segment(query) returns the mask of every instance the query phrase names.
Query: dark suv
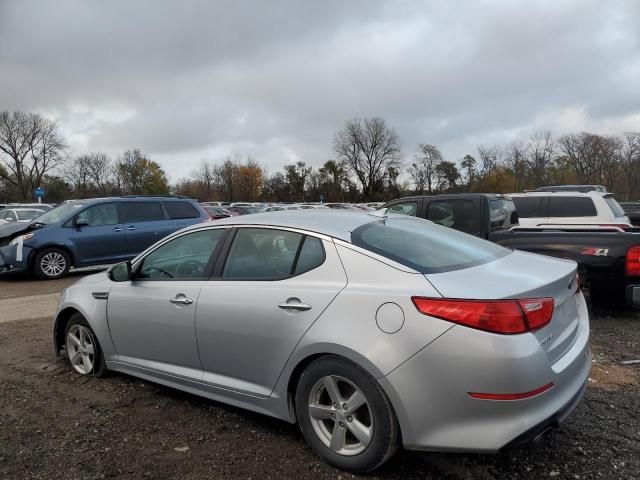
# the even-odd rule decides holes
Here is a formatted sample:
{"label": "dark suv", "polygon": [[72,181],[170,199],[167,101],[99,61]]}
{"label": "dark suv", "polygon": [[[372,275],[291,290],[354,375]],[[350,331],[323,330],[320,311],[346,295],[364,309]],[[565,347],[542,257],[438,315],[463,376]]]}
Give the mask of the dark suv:
{"label": "dark suv", "polygon": [[[163,237],[181,228],[207,220],[209,216],[196,202],[186,198],[168,197],[129,196],[121,197],[69,201],[41,215],[19,232],[13,232],[7,246],[0,248],[0,271],[32,271],[38,278],[53,279],[63,277],[71,266],[76,267],[113,263],[132,258]],[[0,238],[0,245],[8,241]]]}

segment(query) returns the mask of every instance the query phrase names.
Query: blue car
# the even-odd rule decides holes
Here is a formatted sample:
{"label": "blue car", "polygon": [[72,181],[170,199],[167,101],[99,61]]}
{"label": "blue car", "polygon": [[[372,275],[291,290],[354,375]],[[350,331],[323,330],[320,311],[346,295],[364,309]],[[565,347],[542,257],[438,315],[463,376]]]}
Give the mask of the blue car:
{"label": "blue car", "polygon": [[14,225],[4,233],[0,227],[0,245],[7,244],[0,247],[0,271],[21,271],[32,272],[41,279],[56,279],[64,276],[70,268],[113,263],[130,259],[170,233],[187,226],[208,220],[209,216],[194,200],[178,197],[127,196],[119,197],[69,201],[41,215],[28,224],[22,224],[19,231]]}

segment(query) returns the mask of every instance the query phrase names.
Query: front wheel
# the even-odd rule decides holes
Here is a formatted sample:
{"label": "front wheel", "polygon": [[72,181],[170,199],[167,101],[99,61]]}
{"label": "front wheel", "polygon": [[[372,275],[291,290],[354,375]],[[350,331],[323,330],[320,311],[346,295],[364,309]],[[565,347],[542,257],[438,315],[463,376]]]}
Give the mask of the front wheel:
{"label": "front wheel", "polygon": [[34,262],[34,272],[37,277],[41,279],[49,280],[61,278],[69,271],[71,261],[68,253],[64,250],[57,248],[45,248],[36,255]]}
{"label": "front wheel", "polygon": [[103,376],[106,372],[106,366],[103,354],[94,332],[84,317],[79,313],[75,313],[69,320],[65,330],[65,340],[66,354],[73,369],[78,373],[84,375],[88,375],[92,374],[97,377]]}
{"label": "front wheel", "polygon": [[380,386],[369,374],[356,365],[340,358],[331,356],[319,359],[311,363],[302,374],[296,390],[296,411],[302,432],[307,442],[314,451],[336,467],[353,472],[368,472],[382,465],[397,450],[399,433],[398,423],[389,400]]}

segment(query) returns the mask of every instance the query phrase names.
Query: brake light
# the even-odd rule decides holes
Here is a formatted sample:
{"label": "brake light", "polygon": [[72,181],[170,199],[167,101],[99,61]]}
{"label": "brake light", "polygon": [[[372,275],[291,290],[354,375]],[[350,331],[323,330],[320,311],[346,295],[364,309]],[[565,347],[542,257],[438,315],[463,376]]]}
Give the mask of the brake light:
{"label": "brake light", "polygon": [[419,297],[412,297],[413,303],[421,313],[465,326],[494,333],[505,334],[518,334],[539,329],[550,323],[555,301],[551,298],[512,300],[478,300],[438,299]]}
{"label": "brake light", "polygon": [[625,266],[626,275],[640,275],[640,246],[634,246],[627,250]]}

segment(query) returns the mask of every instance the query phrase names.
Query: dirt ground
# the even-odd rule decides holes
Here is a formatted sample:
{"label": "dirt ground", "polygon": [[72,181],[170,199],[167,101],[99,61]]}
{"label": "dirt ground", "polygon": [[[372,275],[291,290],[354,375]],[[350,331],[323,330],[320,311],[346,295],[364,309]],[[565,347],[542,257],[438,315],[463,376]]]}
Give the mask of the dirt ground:
{"label": "dirt ground", "polygon": [[[0,479],[9,479],[173,479],[248,478],[345,479],[353,477],[324,464],[306,446],[296,426],[123,375],[113,374],[104,379],[86,378],[72,373],[65,360],[54,357],[50,335],[51,323],[48,315],[43,318],[0,323]],[[431,454],[402,451],[368,479],[640,479],[640,364],[624,366],[621,361],[640,358],[640,313],[597,310],[592,317],[592,344],[594,364],[585,400],[563,426],[547,435],[540,443],[494,455]],[[34,282],[17,279],[0,282],[0,317],[2,313],[2,299],[49,294],[62,289],[75,279],[56,282]]]}

